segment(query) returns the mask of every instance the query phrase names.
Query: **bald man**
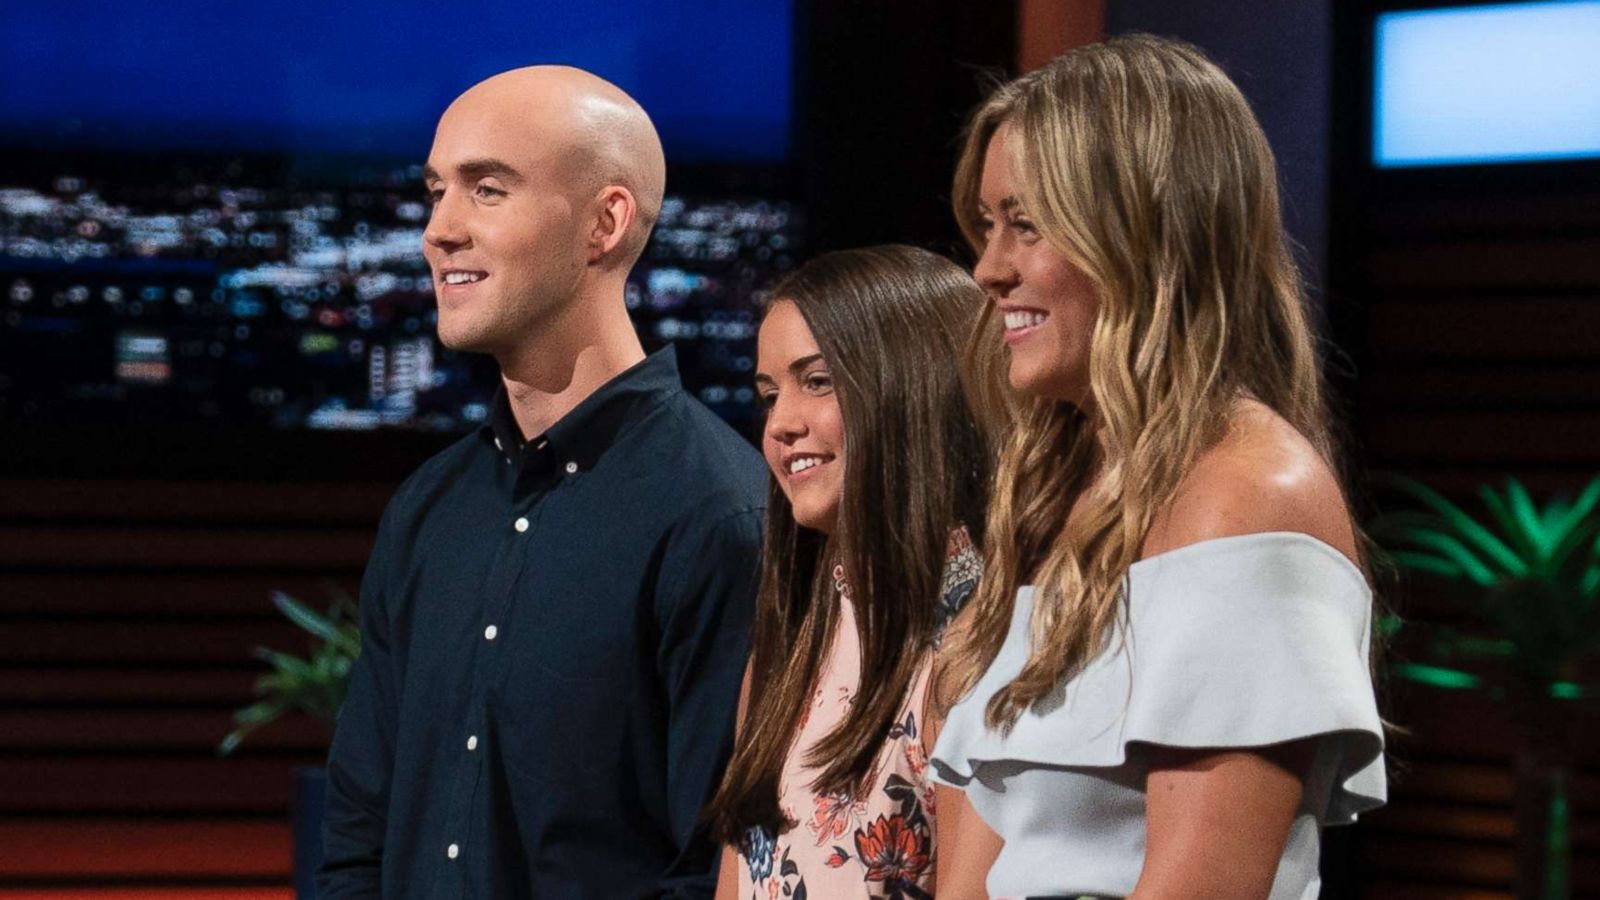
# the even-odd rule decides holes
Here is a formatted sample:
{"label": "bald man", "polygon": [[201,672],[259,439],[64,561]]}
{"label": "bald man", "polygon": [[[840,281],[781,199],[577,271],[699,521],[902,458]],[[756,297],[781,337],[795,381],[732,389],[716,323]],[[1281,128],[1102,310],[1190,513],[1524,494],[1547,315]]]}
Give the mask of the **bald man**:
{"label": "bald man", "polygon": [[672,349],[645,356],[624,308],[625,277],[643,249],[662,202],[665,173],[661,144],[644,110],[617,87],[575,68],[535,67],[505,72],[471,88],[444,111],[424,174],[433,205],[422,248],[434,276],[440,340],[449,347],[493,356],[503,377],[486,425],[423,465],[397,492],[384,515],[360,594],[363,643],[330,755],[324,863],[317,880],[321,898],[564,898],[711,897],[716,854],[697,823],[727,756],[753,601],[766,472],[754,449],[682,390]]}

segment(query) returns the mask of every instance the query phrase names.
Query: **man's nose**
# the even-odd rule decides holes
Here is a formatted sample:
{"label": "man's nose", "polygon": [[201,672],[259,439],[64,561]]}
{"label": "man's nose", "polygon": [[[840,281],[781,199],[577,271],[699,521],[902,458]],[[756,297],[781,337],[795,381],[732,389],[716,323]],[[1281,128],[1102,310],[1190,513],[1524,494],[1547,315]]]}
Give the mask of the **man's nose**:
{"label": "man's nose", "polygon": [[470,242],[463,221],[449,191],[434,204],[423,234],[424,244],[446,251],[458,249]]}

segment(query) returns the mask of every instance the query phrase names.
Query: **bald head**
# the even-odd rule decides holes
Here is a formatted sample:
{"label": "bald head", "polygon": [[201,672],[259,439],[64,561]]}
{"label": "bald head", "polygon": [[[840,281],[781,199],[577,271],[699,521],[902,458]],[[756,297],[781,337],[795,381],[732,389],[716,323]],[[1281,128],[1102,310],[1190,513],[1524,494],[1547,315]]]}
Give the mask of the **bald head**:
{"label": "bald head", "polygon": [[528,158],[524,164],[546,171],[576,203],[587,203],[608,187],[622,187],[632,196],[634,211],[621,244],[609,255],[626,268],[638,257],[659,214],[665,186],[665,162],[660,140],[647,114],[635,100],[612,83],[580,69],[563,66],[531,66],[500,73],[470,88],[451,104],[440,120],[439,133],[450,127],[483,128],[497,133],[504,141],[520,147]]}

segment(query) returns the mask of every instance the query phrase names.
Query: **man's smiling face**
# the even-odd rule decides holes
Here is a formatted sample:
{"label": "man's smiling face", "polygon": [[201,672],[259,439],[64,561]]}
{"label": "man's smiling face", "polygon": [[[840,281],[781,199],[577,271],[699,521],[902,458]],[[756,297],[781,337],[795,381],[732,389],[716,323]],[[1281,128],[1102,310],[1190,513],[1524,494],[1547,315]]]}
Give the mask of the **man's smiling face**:
{"label": "man's smiling face", "polygon": [[441,119],[425,171],[425,184],[433,204],[423,243],[438,302],[440,341],[450,348],[505,356],[529,345],[552,319],[567,311],[586,263],[578,225],[582,210],[562,176],[561,140],[540,134],[552,130],[539,121],[536,110],[470,92],[452,105]]}

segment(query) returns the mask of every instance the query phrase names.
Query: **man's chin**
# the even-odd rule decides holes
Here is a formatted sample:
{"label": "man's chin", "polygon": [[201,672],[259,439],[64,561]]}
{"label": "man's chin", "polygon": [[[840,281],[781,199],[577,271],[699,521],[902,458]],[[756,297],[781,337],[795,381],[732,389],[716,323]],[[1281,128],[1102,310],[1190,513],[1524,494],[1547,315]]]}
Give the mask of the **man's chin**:
{"label": "man's chin", "polygon": [[447,349],[456,352],[481,352],[473,342],[452,336],[446,336],[442,331],[438,336],[439,341],[442,346]]}
{"label": "man's chin", "polygon": [[483,353],[492,353],[493,342],[483,328],[474,328],[464,323],[449,324],[442,316],[437,331],[438,340],[447,349],[458,352]]}

